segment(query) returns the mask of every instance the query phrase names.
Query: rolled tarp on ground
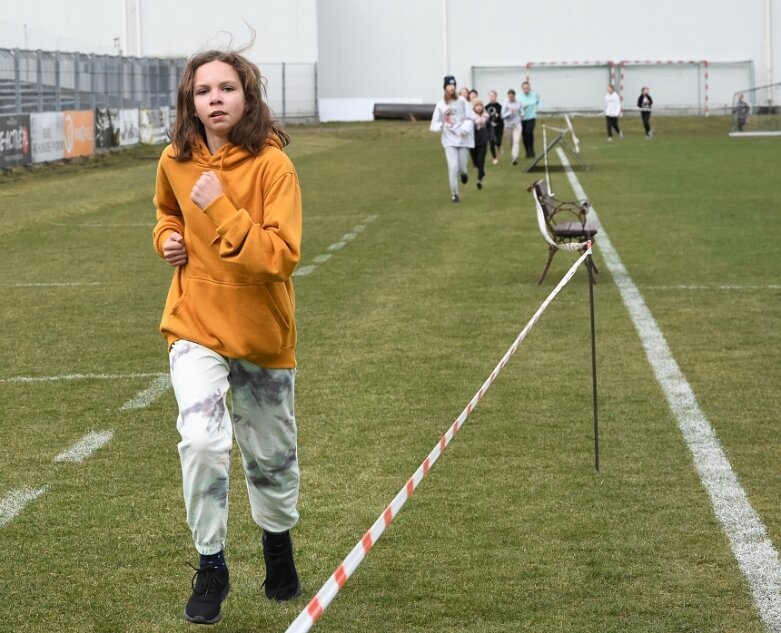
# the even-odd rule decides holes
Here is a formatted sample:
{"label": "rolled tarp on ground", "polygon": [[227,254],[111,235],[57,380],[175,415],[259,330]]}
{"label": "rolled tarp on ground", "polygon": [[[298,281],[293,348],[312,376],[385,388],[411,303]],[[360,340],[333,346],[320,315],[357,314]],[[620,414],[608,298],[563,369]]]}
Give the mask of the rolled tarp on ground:
{"label": "rolled tarp on ground", "polygon": [[436,104],[392,103],[374,103],[373,114],[374,120],[384,119],[407,120],[430,120]]}

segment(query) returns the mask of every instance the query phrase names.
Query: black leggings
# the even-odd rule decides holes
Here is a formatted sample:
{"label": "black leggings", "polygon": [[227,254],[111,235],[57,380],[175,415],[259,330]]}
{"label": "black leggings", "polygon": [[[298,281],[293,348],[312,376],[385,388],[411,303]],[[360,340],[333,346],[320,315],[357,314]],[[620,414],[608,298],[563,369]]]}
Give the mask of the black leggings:
{"label": "black leggings", "polygon": [[490,132],[489,142],[491,154],[494,159],[496,159],[498,154],[498,149],[501,148],[504,129],[504,124],[502,120],[496,126],[490,128],[491,134]]}
{"label": "black leggings", "polygon": [[477,173],[478,180],[482,180],[485,175],[485,169],[484,169],[487,150],[487,146],[486,142],[481,144],[476,144],[475,148],[470,148],[471,157],[473,164],[477,170],[478,174]]}
{"label": "black leggings", "polygon": [[612,139],[612,131],[613,129],[620,135],[621,132],[618,123],[618,117],[606,116],[606,120],[608,137]]}
{"label": "black leggings", "polygon": [[523,120],[522,134],[523,144],[525,149],[526,157],[531,158],[535,156],[534,145],[534,130],[536,123],[536,119],[534,118]]}
{"label": "black leggings", "polygon": [[644,128],[646,135],[650,135],[651,127],[650,123],[651,111],[642,111],[641,114],[642,119]]}

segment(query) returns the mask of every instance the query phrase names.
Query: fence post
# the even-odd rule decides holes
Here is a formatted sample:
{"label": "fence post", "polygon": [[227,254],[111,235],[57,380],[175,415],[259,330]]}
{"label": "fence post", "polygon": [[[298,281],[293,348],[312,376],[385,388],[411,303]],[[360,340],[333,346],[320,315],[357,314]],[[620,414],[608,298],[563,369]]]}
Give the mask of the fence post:
{"label": "fence post", "polygon": [[93,53],[90,56],[90,80],[91,102],[91,109],[94,113],[97,107],[97,94],[96,90],[97,80],[96,82],[97,74],[97,68],[96,57]]}
{"label": "fence post", "polygon": [[79,111],[80,107],[80,55],[77,51],[74,55],[74,109]]}
{"label": "fence post", "polygon": [[37,112],[43,112],[43,88],[42,65],[42,52],[40,48],[36,52],[37,99]]}
{"label": "fence post", "polygon": [[286,63],[282,61],[281,67],[282,73],[282,119],[283,125],[286,125]]}
{"label": "fence post", "polygon": [[315,121],[319,123],[319,111],[318,88],[318,66],[317,62],[314,62],[314,103]]}
{"label": "fence post", "polygon": [[55,111],[62,111],[61,83],[61,78],[60,74],[61,70],[60,59],[60,52],[55,50],[54,57],[54,72],[55,76],[54,80],[55,84]]}
{"label": "fence post", "polygon": [[20,58],[20,50],[17,48],[12,51],[14,62],[14,73],[15,95],[15,109],[17,113],[22,114],[21,86],[20,67],[19,56]]}

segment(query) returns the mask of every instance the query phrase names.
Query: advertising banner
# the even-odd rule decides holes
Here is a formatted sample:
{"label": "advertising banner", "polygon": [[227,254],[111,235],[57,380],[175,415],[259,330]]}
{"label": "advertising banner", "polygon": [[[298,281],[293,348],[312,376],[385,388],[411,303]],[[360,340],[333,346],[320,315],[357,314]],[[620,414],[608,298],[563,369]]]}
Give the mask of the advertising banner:
{"label": "advertising banner", "polygon": [[160,107],[158,108],[148,108],[140,109],[140,132],[141,142],[147,144],[153,144],[162,143],[168,140],[168,129],[170,118],[170,107]]}
{"label": "advertising banner", "polygon": [[105,149],[118,146],[120,133],[119,128],[119,111],[115,108],[96,108],[95,113],[95,140],[96,148],[101,149]]}
{"label": "advertising banner", "polygon": [[31,163],[30,130],[30,115],[13,115],[11,116],[0,116],[0,168],[9,167]]}
{"label": "advertising banner", "polygon": [[64,133],[64,158],[70,158],[80,156],[92,155],[95,151],[95,116],[93,111],[65,111],[63,123]]}
{"label": "advertising banner", "polygon": [[64,116],[62,112],[49,112],[45,113],[30,113],[31,145],[31,154],[33,163],[61,160],[64,156]]}
{"label": "advertising banner", "polygon": [[119,123],[120,135],[119,142],[120,146],[133,145],[140,143],[139,114],[139,109],[121,109],[119,112]]}

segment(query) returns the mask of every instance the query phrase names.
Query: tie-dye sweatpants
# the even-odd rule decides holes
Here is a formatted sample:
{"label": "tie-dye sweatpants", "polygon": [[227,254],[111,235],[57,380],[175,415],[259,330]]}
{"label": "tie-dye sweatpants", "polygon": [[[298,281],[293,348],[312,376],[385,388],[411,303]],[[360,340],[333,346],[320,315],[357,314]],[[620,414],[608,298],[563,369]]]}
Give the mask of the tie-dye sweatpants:
{"label": "tie-dye sweatpants", "polygon": [[[266,369],[243,360],[229,359],[193,342],[180,340],[173,345],[169,355],[171,378],[179,409],[177,428],[181,436],[178,447],[181,463],[187,520],[198,552],[205,555],[217,553],[224,548],[227,529],[229,469],[234,430],[242,458],[253,518],[265,531],[280,532],[290,529],[298,520],[297,504],[299,484],[294,396],[295,369]],[[226,401],[229,389],[232,395],[232,418]]]}

